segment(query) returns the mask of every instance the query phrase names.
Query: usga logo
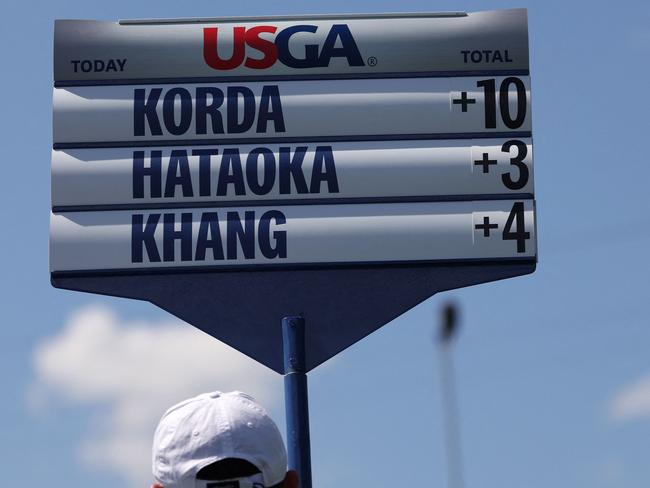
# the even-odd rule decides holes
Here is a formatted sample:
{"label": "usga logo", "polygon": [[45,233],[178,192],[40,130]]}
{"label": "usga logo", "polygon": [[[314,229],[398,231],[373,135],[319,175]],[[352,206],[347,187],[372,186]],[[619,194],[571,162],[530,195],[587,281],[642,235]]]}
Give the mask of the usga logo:
{"label": "usga logo", "polygon": [[[298,33],[315,34],[319,27],[315,25],[294,25],[278,31],[278,27],[271,25],[262,25],[250,27],[237,26],[232,29],[232,53],[229,59],[221,58],[218,51],[219,39],[224,33],[219,31],[224,28],[204,28],[204,59],[209,66],[217,70],[231,70],[242,65],[254,69],[265,69],[271,67],[278,61],[291,68],[303,68],[328,67],[332,58],[345,58],[349,66],[364,66],[363,59],[347,24],[333,24],[322,45],[316,44],[305,44],[303,48],[293,45],[290,51],[289,46],[292,36]],[[260,52],[261,56],[246,56],[246,46]]]}

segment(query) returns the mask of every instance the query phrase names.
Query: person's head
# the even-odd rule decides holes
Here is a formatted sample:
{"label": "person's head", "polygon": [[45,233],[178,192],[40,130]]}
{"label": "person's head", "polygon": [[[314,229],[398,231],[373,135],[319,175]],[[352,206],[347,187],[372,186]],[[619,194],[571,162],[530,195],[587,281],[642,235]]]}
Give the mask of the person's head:
{"label": "person's head", "polygon": [[163,415],[154,434],[152,467],[155,481],[153,488],[298,488],[298,480],[295,471],[287,471],[287,458],[283,440],[277,427],[265,411],[252,397],[240,392],[221,393],[215,392],[197,396],[173,406]]}

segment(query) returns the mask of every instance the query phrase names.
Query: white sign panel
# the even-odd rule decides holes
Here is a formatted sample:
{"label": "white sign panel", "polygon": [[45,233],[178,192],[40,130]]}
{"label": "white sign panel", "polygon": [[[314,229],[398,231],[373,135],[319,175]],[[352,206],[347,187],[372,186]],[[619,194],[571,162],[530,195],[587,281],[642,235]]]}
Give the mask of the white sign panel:
{"label": "white sign panel", "polygon": [[144,206],[148,204],[182,203],[189,204],[278,200],[414,198],[429,198],[467,195],[532,194],[533,188],[531,138],[515,139],[423,140],[326,143],[125,148],[73,149],[52,151],[52,203],[54,207],[109,206]]}
{"label": "white sign panel", "polygon": [[354,80],[303,81],[214,84],[108,86],[54,88],[54,144],[60,148],[80,143],[102,144],[126,144],[139,141],[303,138],[342,137],[346,139],[441,134],[448,136],[468,133],[530,131],[530,82],[527,76],[502,77],[416,78]]}
{"label": "white sign panel", "polygon": [[177,210],[94,212],[73,212],[53,216],[51,227],[51,246],[56,249],[51,261],[53,271],[99,270],[156,267],[293,264],[391,263],[410,261],[426,262],[475,259],[532,258],[536,253],[533,208],[532,201],[497,201],[493,202],[461,202],[265,207]]}
{"label": "white sign panel", "polygon": [[441,74],[483,71],[528,71],[528,47],[527,16],[525,8],[495,11],[398,14],[293,16],[289,17],[152,20],[133,20],[114,22],[87,20],[57,20],[55,24],[54,77],[56,83],[85,83],[118,81],[135,79],[224,78],[332,76],[388,76],[405,73],[437,73]]}

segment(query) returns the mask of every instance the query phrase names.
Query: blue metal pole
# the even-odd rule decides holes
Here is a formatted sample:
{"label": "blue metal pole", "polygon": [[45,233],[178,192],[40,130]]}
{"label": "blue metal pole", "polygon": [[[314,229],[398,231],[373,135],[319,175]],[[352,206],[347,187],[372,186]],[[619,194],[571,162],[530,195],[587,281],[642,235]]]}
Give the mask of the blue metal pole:
{"label": "blue metal pole", "polygon": [[283,317],[283,333],[285,404],[287,431],[288,464],[290,469],[297,471],[300,482],[300,488],[312,488],[309,423],[307,378],[305,360],[305,321],[303,317],[295,316]]}

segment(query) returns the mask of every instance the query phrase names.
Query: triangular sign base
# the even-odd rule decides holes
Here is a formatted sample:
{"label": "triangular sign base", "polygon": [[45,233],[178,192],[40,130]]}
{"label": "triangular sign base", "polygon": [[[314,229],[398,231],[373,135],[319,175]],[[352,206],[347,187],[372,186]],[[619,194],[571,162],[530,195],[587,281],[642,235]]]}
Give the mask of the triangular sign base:
{"label": "triangular sign base", "polygon": [[407,265],[273,270],[184,272],[111,275],[86,275],[54,274],[51,281],[55,287],[149,301],[222,341],[279,373],[283,374],[282,317],[303,314],[306,324],[306,370],[312,369],[437,292],[532,273],[535,269],[535,261],[511,261],[473,264],[427,265],[420,264]]}

